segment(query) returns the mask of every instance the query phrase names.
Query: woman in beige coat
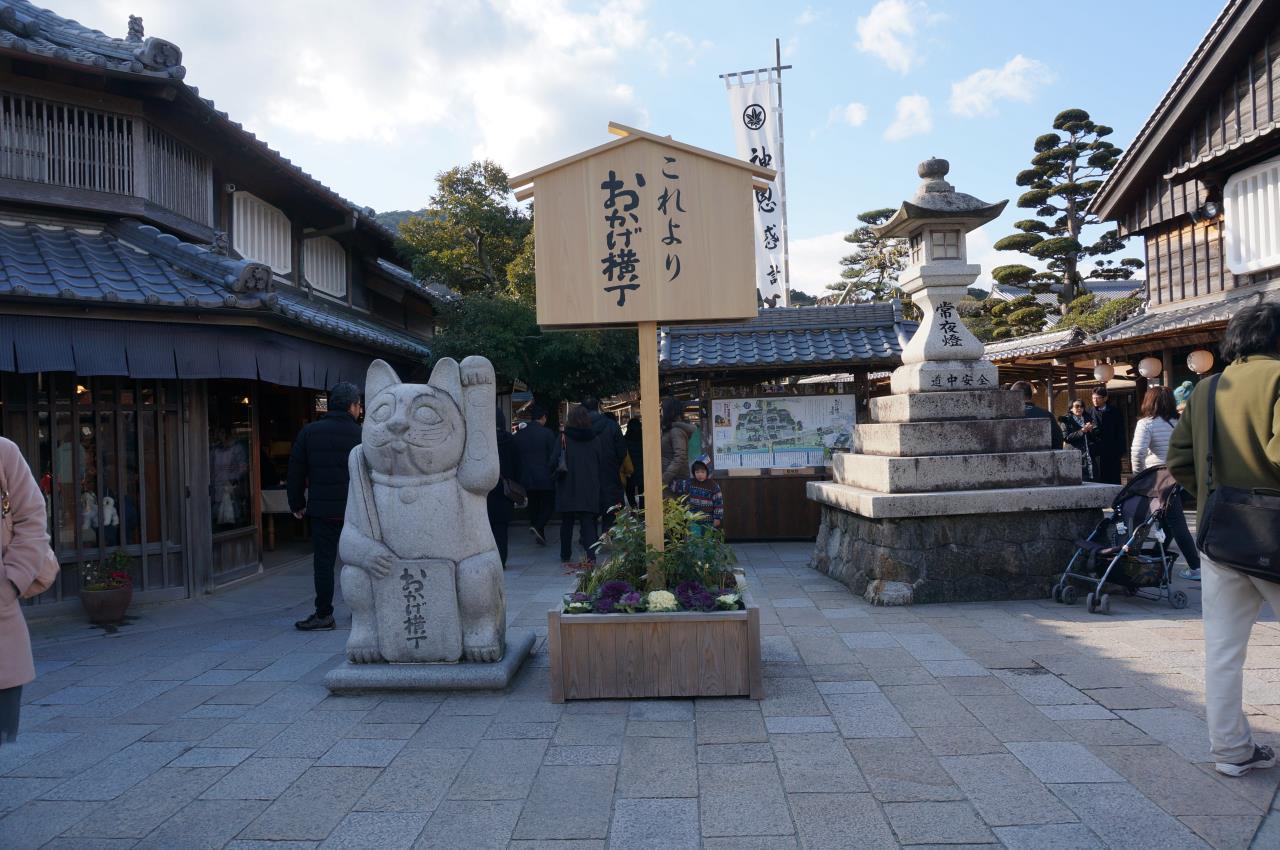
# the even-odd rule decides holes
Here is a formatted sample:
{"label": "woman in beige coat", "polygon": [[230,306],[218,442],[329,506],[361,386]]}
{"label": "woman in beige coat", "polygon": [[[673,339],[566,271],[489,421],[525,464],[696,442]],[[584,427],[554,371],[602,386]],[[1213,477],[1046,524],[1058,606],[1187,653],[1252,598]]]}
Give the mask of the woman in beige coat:
{"label": "woman in beige coat", "polygon": [[[45,504],[39,488],[17,446],[8,439],[0,438],[0,519],[6,529],[0,536],[0,744],[14,740],[17,734],[22,686],[33,680],[35,675],[29,635],[19,601],[21,595],[31,587],[48,556],[49,539],[46,532]],[[7,527],[12,527],[12,538],[7,534]]]}
{"label": "woman in beige coat", "polygon": [[688,456],[688,445],[690,437],[696,429],[693,425],[683,420],[684,403],[676,398],[668,397],[662,400],[661,415],[662,436],[660,441],[662,468],[662,479],[664,495],[669,495],[672,483],[690,477],[690,460]]}

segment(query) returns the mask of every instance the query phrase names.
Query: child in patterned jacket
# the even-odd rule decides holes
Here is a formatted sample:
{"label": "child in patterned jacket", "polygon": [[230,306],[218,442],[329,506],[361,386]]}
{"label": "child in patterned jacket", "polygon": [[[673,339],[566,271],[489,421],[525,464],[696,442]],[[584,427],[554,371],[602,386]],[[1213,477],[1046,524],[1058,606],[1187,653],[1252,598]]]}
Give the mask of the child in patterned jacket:
{"label": "child in patterned jacket", "polygon": [[690,509],[703,514],[707,519],[698,524],[704,527],[721,528],[723,520],[723,498],[720,486],[710,478],[708,465],[702,457],[692,464],[692,478],[672,482],[671,491],[675,496],[686,495]]}

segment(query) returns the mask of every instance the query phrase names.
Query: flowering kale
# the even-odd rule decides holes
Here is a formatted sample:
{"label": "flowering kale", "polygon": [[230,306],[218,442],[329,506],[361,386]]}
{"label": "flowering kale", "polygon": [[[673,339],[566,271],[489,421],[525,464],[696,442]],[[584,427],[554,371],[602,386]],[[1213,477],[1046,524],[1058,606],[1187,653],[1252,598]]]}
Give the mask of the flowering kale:
{"label": "flowering kale", "polygon": [[634,589],[630,583],[623,580],[613,580],[602,583],[596,595],[600,599],[610,599],[616,601],[626,594],[634,592]]}
{"label": "flowering kale", "polygon": [[708,591],[697,581],[686,581],[677,586],[675,594],[682,608],[693,611],[707,611],[716,608],[715,596]]}
{"label": "flowering kale", "polygon": [[640,606],[643,598],[641,594],[636,591],[632,591],[625,594],[619,600],[621,604],[630,607]]}
{"label": "flowering kale", "polygon": [[593,610],[597,613],[607,614],[608,613],[615,613],[615,606],[618,600],[614,598],[601,596],[596,599],[593,604]]}
{"label": "flowering kale", "polygon": [[577,592],[569,594],[568,601],[573,602],[589,602],[590,598],[588,594]]}

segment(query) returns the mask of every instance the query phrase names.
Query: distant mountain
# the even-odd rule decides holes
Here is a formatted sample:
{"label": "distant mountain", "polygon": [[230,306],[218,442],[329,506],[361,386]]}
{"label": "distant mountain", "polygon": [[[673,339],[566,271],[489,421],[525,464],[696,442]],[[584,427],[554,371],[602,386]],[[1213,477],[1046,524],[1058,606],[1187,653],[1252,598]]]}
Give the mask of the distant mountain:
{"label": "distant mountain", "polygon": [[406,220],[414,216],[421,215],[426,210],[419,210],[415,211],[407,210],[384,211],[376,214],[375,219],[377,222],[393,231],[398,233],[400,224]]}

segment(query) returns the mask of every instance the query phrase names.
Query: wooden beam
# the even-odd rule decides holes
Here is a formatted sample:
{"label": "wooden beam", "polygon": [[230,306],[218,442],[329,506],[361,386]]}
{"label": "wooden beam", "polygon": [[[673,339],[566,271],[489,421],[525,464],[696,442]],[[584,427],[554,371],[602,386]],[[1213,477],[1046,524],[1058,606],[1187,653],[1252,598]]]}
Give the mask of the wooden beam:
{"label": "wooden beam", "polygon": [[[642,467],[645,490],[646,543],[658,551],[663,551],[664,546],[660,411],[658,367],[658,331],[657,322],[639,322],[637,326],[639,352],[640,400],[644,462]],[[647,579],[650,589],[658,589],[663,585],[655,567],[651,567]]]}

